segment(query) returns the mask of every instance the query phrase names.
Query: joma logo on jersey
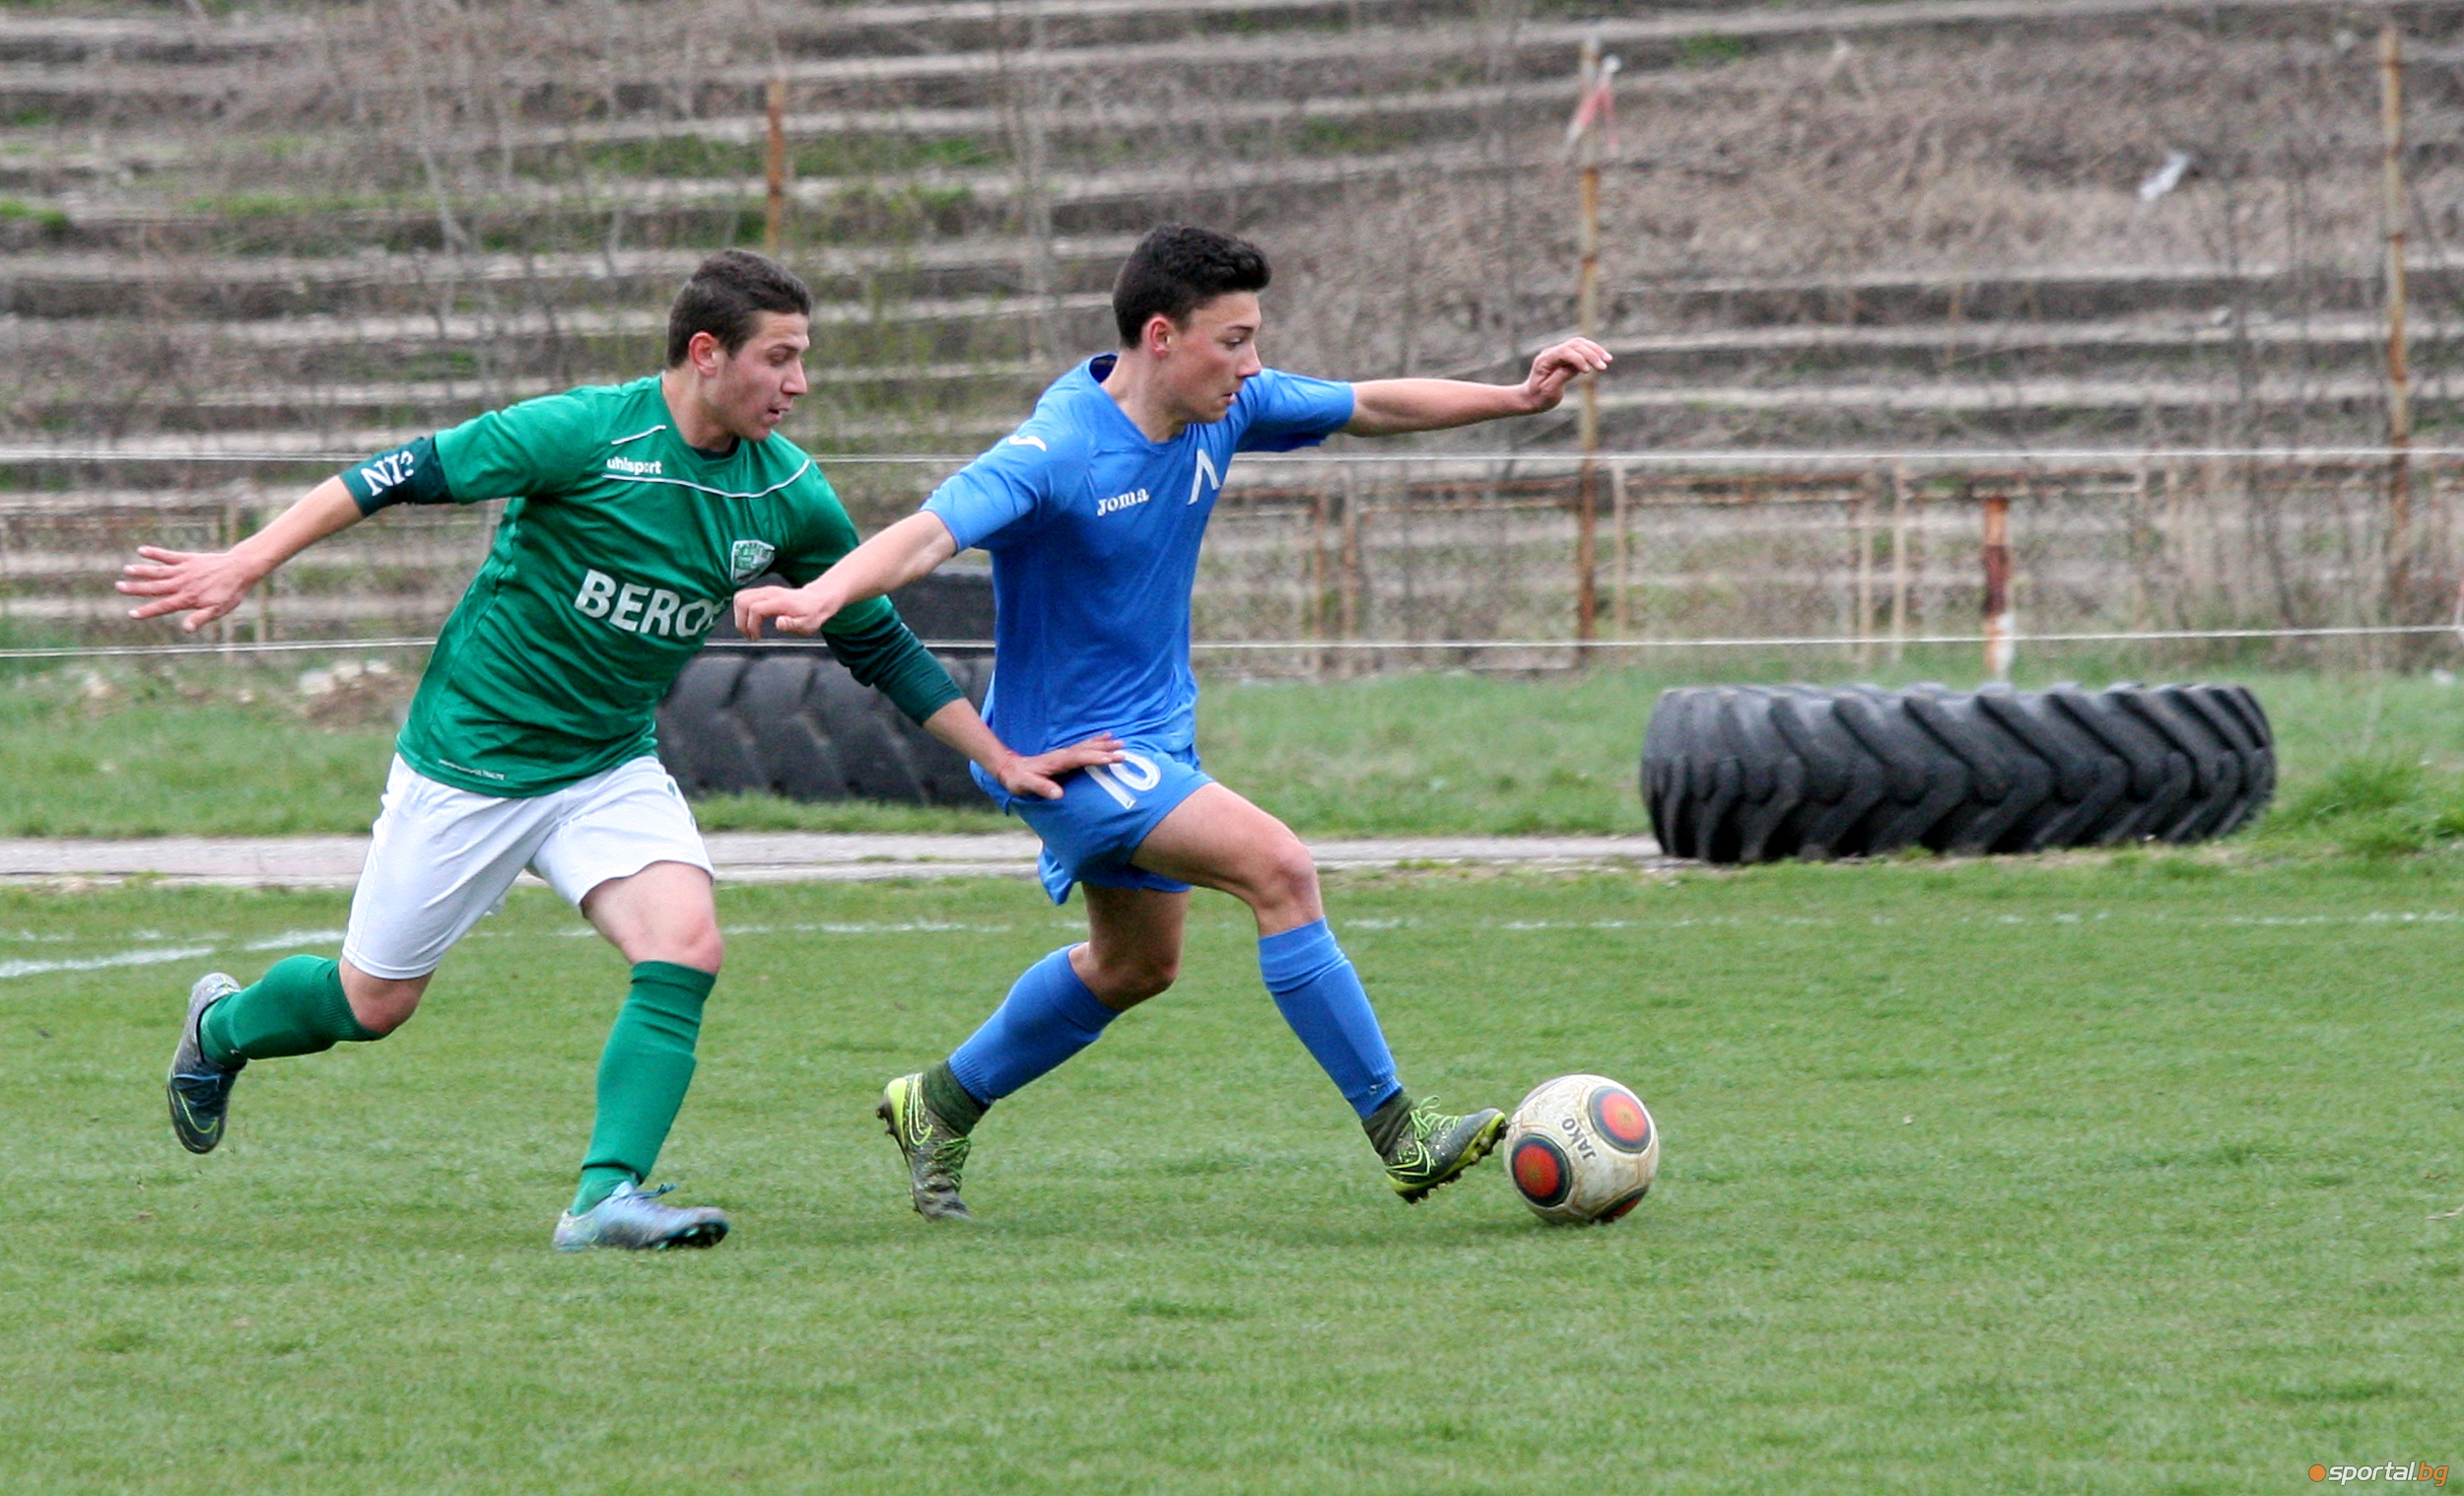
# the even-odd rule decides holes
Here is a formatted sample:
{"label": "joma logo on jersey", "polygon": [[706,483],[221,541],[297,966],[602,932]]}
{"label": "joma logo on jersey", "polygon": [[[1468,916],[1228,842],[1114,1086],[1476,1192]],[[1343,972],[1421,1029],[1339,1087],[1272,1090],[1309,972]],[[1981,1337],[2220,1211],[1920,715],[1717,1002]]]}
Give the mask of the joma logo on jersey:
{"label": "joma logo on jersey", "polygon": [[607,621],[612,627],[639,634],[683,639],[699,638],[726,606],[725,602],[708,599],[686,599],[671,590],[623,581],[595,570],[587,570],[573,604],[584,616]]}
{"label": "joma logo on jersey", "polygon": [[1130,508],[1148,503],[1151,497],[1147,489],[1140,488],[1099,501],[1097,511],[1099,517]]}
{"label": "joma logo on jersey", "polygon": [[605,471],[632,476],[660,476],[663,470],[660,461],[637,459],[614,454],[606,459]]}

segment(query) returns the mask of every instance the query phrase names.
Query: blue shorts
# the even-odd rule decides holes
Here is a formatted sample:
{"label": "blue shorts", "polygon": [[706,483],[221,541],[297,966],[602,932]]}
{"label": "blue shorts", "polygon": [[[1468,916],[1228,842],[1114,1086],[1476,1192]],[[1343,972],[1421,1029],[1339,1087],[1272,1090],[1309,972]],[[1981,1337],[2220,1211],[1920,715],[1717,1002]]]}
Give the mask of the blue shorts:
{"label": "blue shorts", "polygon": [[1074,773],[1060,781],[1064,794],[1058,800],[1006,795],[979,767],[973,770],[979,785],[1027,823],[1044,843],[1038,873],[1053,903],[1065,904],[1073,883],[1184,893],[1191,885],[1133,866],[1129,859],[1160,821],[1194,792],[1214,781],[1200,769],[1196,749],[1163,749],[1147,743],[1127,745],[1122,762]]}

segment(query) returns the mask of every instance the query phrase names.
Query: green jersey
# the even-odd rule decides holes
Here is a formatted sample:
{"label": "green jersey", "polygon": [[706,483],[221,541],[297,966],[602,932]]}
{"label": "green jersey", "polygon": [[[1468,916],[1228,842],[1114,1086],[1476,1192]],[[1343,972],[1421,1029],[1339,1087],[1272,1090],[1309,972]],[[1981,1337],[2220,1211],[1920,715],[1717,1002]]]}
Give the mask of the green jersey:
{"label": "green jersey", "polygon": [[[799,585],[818,576],[857,544],[854,525],[813,459],[780,435],[715,454],[688,445],[676,433],[657,376],[625,384],[582,388],[518,404],[373,458],[341,475],[365,513],[392,502],[439,503],[510,498],[487,557],[444,627],[396,745],[402,758],[425,777],[483,794],[513,797],[543,794],[655,750],[653,709],[740,586],[773,570]],[[824,639],[860,681],[881,688],[918,721],[962,694],[882,598],[834,616]]]}

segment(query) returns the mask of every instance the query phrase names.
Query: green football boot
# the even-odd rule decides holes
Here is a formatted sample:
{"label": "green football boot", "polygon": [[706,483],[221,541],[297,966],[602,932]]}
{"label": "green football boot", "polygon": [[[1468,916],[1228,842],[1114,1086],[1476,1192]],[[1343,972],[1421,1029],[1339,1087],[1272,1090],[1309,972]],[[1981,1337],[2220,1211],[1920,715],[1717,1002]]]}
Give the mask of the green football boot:
{"label": "green football boot", "polygon": [[1439,1113],[1433,1097],[1413,1103],[1401,1093],[1363,1123],[1385,1162],[1390,1185],[1405,1203],[1416,1203],[1441,1187],[1456,1180],[1493,1150],[1508,1121],[1498,1109],[1483,1109],[1463,1117]]}
{"label": "green football boot", "polygon": [[973,1215],[959,1194],[961,1175],[972,1145],[969,1138],[931,1109],[924,1096],[922,1072],[897,1078],[888,1084],[875,1111],[907,1162],[911,1176],[911,1196],[914,1209],[927,1220],[971,1220]]}

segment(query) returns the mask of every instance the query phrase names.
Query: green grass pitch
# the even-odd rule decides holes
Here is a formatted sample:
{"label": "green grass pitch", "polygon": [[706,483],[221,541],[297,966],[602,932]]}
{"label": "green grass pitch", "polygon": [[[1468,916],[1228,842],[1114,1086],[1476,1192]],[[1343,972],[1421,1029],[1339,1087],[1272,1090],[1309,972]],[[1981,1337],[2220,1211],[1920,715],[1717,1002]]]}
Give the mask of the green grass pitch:
{"label": "green grass pitch", "polygon": [[250,976],[283,949],[330,947],[341,897],[133,888],[74,896],[0,891],[0,1155],[14,1190],[0,1273],[0,1490],[15,1492],[1883,1492],[2309,1491],[2311,1462],[2464,1462],[2464,1218],[2433,1219],[2464,1202],[2464,875],[2445,858],[2256,861],[2131,853],[2023,861],[1556,877],[1417,872],[1337,880],[1331,901],[1413,1085],[1453,1102],[1509,1104],[1532,1082],[1580,1067],[1627,1079],[1652,1103],[1668,1143],[1661,1187],[1624,1223],[1592,1231],[1543,1228],[1512,1199],[1497,1162],[1417,1209],[1393,1201],[1352,1120],[1272,1013],[1240,911],[1200,895],[1182,985],[988,1119],[969,1180],[976,1226],[929,1229],[907,1211],[897,1158],[868,1114],[878,1084],[959,1040],[1019,967],[1077,928],[1021,882],[728,890],[731,943],[696,1088],[660,1173],[735,1213],[739,1234],[711,1254],[558,1257],[545,1244],[586,1128],[591,1063],[621,986],[620,963],[547,894],[521,893],[449,960],[421,1017],[392,1041],[250,1069],[223,1152],[191,1160],[168,1136],[159,1080],[187,980],[210,963]]}

